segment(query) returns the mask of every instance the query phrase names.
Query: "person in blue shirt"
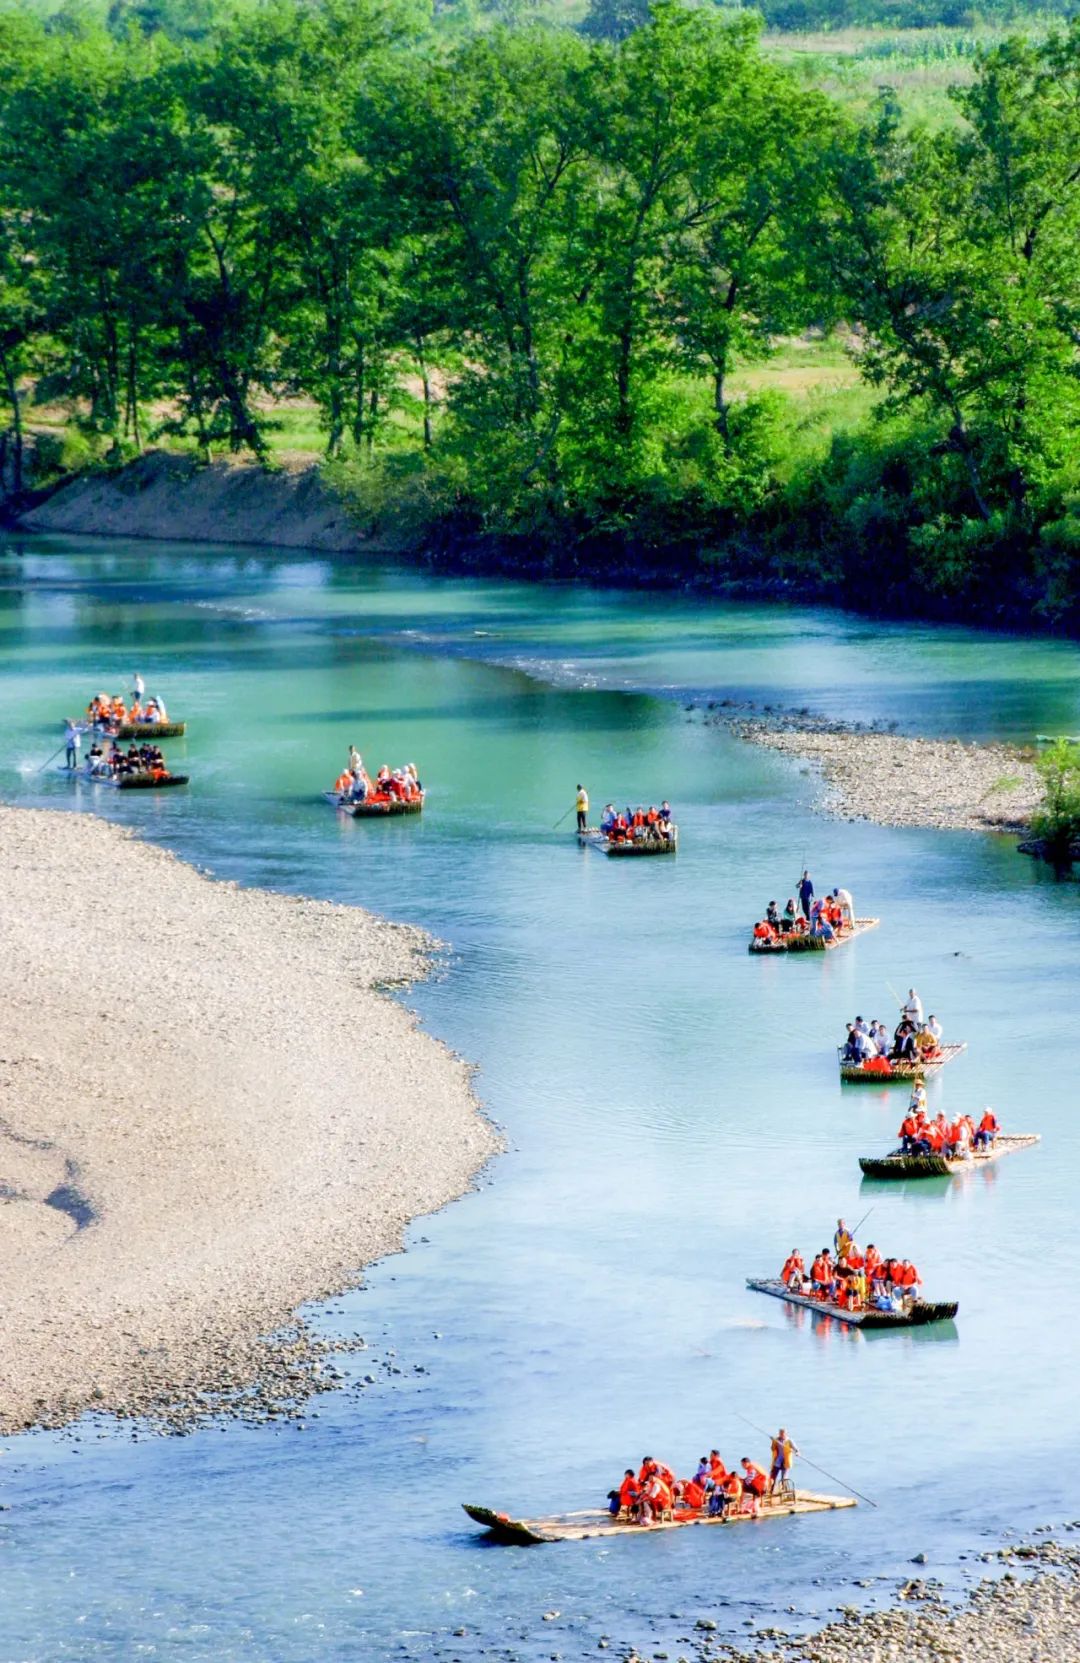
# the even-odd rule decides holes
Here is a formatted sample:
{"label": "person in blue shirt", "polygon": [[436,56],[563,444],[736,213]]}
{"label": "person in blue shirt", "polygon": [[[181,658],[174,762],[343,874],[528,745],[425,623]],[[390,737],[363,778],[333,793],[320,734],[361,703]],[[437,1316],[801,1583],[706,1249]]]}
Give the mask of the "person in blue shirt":
{"label": "person in blue shirt", "polygon": [[799,897],[803,912],[806,917],[810,917],[811,906],[814,896],[814,887],[808,871],[804,871],[799,886]]}

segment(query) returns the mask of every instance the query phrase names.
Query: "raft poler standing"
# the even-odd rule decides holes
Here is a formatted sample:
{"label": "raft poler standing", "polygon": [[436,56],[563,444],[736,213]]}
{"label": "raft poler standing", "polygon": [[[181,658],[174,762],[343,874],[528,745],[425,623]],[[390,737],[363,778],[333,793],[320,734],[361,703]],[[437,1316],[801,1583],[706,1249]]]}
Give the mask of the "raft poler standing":
{"label": "raft poler standing", "polygon": [[65,718],[65,741],[66,765],[69,770],[75,770],[79,764],[79,753],[82,735],[84,729],[83,725],[71,718]]}
{"label": "raft poler standing", "polygon": [[921,999],[914,988],[910,988],[907,1000],[901,1008],[901,1017],[910,1022],[917,1028],[921,1026],[923,1021],[923,1007]]}
{"label": "raft poler standing", "polygon": [[811,913],[811,907],[814,896],[814,887],[808,870],[804,870],[798,888],[800,902],[804,916],[809,920]]}
{"label": "raft poler standing", "polygon": [[583,833],[587,830],[589,803],[588,793],[583,785],[579,783],[576,788],[576,816],[578,832]]}
{"label": "raft poler standing", "polygon": [[800,1453],[782,1426],[778,1433],[771,1441],[771,1464],[768,1493],[772,1497],[778,1485],[782,1487],[790,1481],[794,1457]]}
{"label": "raft poler standing", "polygon": [[145,685],[140,673],[137,670],[133,675],[133,679],[132,706],[141,706],[145,689]]}

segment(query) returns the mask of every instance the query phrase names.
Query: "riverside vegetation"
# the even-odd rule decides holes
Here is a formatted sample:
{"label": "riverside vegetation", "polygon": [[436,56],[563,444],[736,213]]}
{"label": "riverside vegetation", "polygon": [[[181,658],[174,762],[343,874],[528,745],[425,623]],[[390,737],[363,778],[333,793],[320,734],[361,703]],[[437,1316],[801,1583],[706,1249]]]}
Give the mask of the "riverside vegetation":
{"label": "riverside vegetation", "polygon": [[[762,42],[757,14],[659,1],[646,14],[597,0],[578,27],[544,14],[425,7],[419,0],[279,0],[235,6],[208,0],[117,1],[111,10],[8,6],[0,11],[0,383],[9,410],[0,468],[14,502],[58,470],[127,459],[150,441],[274,460],[276,437],[300,409],[317,411],[329,478],[363,525],[401,543],[642,581],[698,580],[828,596],[862,607],[1080,628],[1080,165],[1080,24],[1052,20],[981,50],[949,97],[952,120],[914,125],[888,90],[866,105],[827,92]],[[770,386],[765,370],[809,341],[836,355],[842,385],[825,406]],[[29,400],[67,413],[62,433],[25,435]],[[922,22],[964,21],[930,5]]]}

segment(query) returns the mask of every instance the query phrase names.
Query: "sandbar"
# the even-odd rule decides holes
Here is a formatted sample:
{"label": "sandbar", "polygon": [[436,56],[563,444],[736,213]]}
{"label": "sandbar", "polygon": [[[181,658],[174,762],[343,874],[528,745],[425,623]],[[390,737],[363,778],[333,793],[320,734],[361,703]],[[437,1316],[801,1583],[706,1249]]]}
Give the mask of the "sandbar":
{"label": "sandbar", "polygon": [[0,910],[0,1253],[0,1433],[65,1423],[89,1406],[130,1415],[156,1411],[176,1425],[209,1394],[250,1388],[274,1354],[265,1337],[289,1321],[299,1304],[354,1284],[364,1264],[402,1247],[406,1223],[462,1194],[500,1142],[473,1094],[470,1071],[385,990],[424,975],[435,943],[423,932],[353,908],[238,887],[202,875],[170,853],[86,814],[0,808],[3,906]]}

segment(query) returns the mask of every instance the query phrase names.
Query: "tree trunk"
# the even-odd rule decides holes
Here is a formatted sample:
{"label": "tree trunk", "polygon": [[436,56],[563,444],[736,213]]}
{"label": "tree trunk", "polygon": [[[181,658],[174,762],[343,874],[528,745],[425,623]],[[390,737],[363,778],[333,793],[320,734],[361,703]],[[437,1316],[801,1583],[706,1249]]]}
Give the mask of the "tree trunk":
{"label": "tree trunk", "polygon": [[369,421],[366,442],[368,453],[372,453],[377,422],[377,417],[379,401],[379,392],[377,378],[370,389],[369,402]]}
{"label": "tree trunk", "polygon": [[23,458],[24,454],[22,421],[20,396],[10,356],[6,351],[0,350],[0,370],[2,370],[7,396],[12,408],[12,479],[13,495],[22,496],[24,481]]}
{"label": "tree trunk", "polygon": [[982,493],[979,473],[973,452],[972,444],[961,419],[957,417],[951,430],[949,437],[955,451],[960,455],[967,473],[970,487],[978,515],[985,523],[991,519],[991,512]]}
{"label": "tree trunk", "polygon": [[127,359],[126,396],[124,427],[126,433],[130,432],[137,450],[141,452],[141,438],[138,407],[137,338],[134,329],[129,337]]}
{"label": "tree trunk", "polygon": [[725,365],[714,366],[713,380],[714,390],[713,397],[715,417],[713,423],[724,442],[725,448],[730,448],[730,433],[728,415],[728,405],[725,395]]}
{"label": "tree trunk", "polygon": [[363,340],[357,342],[357,353],[354,380],[354,412],[352,426],[352,435],[355,446],[359,449],[365,433],[366,358]]}
{"label": "tree trunk", "polygon": [[414,336],[417,360],[421,378],[423,403],[423,443],[425,451],[430,449],[432,444],[431,399],[431,388],[424,347],[424,338],[421,330],[416,330]]}

